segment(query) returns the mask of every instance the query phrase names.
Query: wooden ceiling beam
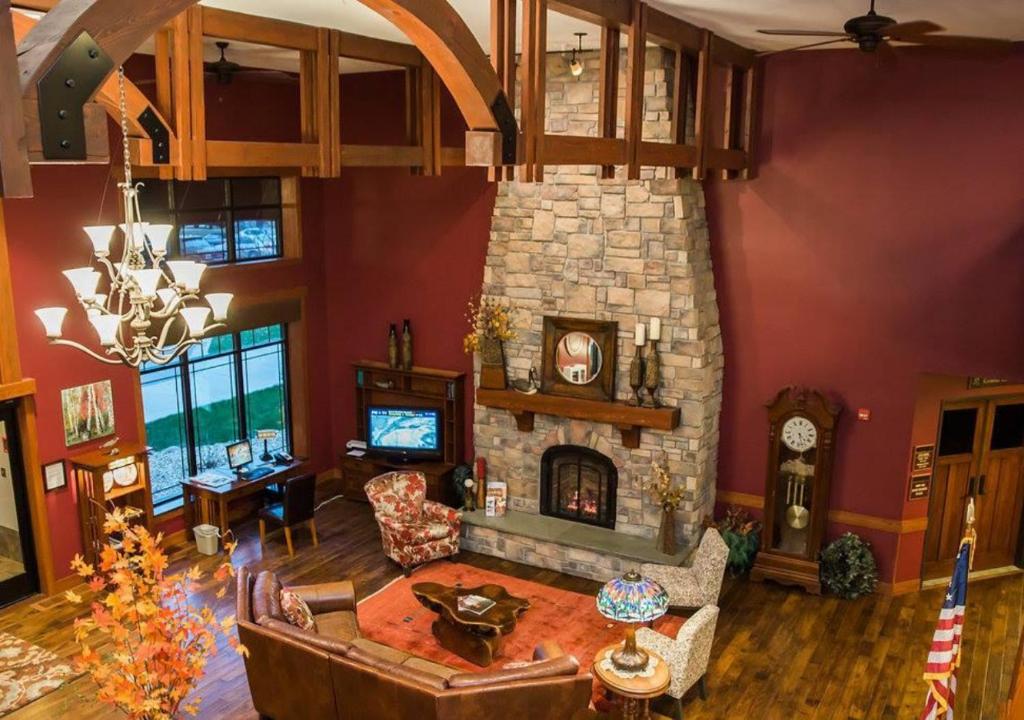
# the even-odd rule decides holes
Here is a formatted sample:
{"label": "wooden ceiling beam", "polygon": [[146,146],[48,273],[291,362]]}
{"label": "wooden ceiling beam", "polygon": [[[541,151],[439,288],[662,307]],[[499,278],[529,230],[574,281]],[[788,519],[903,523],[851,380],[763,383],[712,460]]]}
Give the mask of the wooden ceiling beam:
{"label": "wooden ceiling beam", "polygon": [[681,49],[693,53],[699,52],[703,39],[703,29],[686,21],[666,13],[653,7],[649,7],[647,12],[648,32],[648,39],[661,45],[677,50]]}
{"label": "wooden ceiling beam", "polygon": [[630,24],[632,15],[630,0],[550,0],[550,8],[555,11],[574,18],[602,26],[621,28]]}
{"label": "wooden ceiling beam", "polygon": [[0,0],[0,98],[4,98],[0,105],[0,197],[31,197],[33,193],[28,154],[25,119],[20,98],[21,94],[18,76],[17,43],[8,0]]}
{"label": "wooden ceiling beam", "polygon": [[368,37],[343,31],[337,31],[339,38],[339,48],[338,53],[341,57],[404,67],[412,67],[419,66],[423,61],[423,55],[414,45]]}
{"label": "wooden ceiling beam", "polygon": [[313,26],[282,20],[202,6],[203,24],[207,35],[225,40],[247,42],[263,45],[298,50],[315,50],[317,46],[317,28]]}

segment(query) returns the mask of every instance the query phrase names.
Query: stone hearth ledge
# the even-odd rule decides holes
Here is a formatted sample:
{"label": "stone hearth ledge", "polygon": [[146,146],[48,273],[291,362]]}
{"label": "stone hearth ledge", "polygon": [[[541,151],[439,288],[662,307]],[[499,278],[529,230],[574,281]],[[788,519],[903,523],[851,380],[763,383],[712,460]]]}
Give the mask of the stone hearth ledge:
{"label": "stone hearth ledge", "polygon": [[620,533],[613,530],[531,513],[510,511],[503,517],[487,517],[483,510],[463,513],[461,547],[466,550],[503,557],[512,561],[555,570],[568,574],[604,582],[648,562],[679,566],[689,558],[693,550],[691,546],[681,543],[679,551],[673,555],[662,554],[657,548],[654,539]]}

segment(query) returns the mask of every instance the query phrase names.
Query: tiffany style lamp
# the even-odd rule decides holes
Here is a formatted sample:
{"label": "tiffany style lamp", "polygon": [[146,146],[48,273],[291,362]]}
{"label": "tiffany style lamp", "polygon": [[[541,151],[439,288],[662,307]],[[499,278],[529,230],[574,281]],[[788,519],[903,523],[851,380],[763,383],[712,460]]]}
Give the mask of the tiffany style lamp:
{"label": "tiffany style lamp", "polygon": [[638,671],[647,666],[648,654],[636,645],[635,624],[650,622],[664,615],[668,606],[668,597],[666,591],[652,579],[640,576],[637,572],[631,571],[623,576],[610,581],[603,586],[597,597],[597,608],[602,615],[612,620],[626,624],[626,635],[624,645],[613,653],[611,659],[615,668],[621,671],[632,672]]}

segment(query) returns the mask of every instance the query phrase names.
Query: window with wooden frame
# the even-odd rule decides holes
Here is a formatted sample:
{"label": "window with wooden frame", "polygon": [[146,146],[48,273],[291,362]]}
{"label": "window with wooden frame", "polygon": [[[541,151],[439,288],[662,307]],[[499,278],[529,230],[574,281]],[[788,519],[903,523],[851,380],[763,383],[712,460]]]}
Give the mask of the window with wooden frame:
{"label": "window with wooden frame", "polygon": [[169,244],[169,257],[193,259],[211,266],[236,264],[299,257],[301,253],[298,217],[298,179],[289,177],[227,177],[196,181],[176,181],[146,180],[140,192],[140,202],[144,216],[151,222],[172,224],[175,228]]}
{"label": "window with wooden frame", "polygon": [[[252,440],[255,455],[261,454],[264,448],[270,453],[292,450],[287,326],[277,324],[206,338],[173,362],[164,366],[146,365],[141,368],[140,377],[147,443],[153,448],[150,461],[154,510],[158,514],[180,508],[182,497],[179,482],[192,475],[227,467],[226,445],[242,439]],[[273,439],[260,440],[257,433],[270,429],[277,433]]]}

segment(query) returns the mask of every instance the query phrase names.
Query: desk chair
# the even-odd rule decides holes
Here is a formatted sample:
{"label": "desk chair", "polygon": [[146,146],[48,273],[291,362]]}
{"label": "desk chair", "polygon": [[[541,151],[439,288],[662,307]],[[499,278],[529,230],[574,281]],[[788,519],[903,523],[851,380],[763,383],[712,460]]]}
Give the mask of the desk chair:
{"label": "desk chair", "polygon": [[266,526],[268,522],[275,526],[283,526],[289,555],[294,558],[294,552],[291,532],[292,528],[308,522],[314,546],[319,545],[314,518],[316,481],[315,474],[306,474],[290,479],[285,483],[282,501],[262,508],[259,512],[259,528],[261,545],[265,545]]}

